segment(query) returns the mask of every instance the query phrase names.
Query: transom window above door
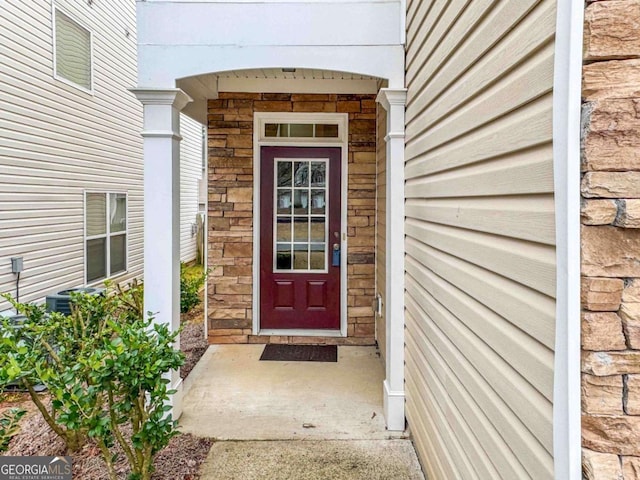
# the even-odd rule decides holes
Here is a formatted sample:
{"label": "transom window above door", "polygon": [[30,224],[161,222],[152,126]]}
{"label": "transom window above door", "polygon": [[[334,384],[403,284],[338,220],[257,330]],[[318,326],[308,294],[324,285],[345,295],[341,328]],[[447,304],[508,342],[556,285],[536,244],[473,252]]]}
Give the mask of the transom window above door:
{"label": "transom window above door", "polygon": [[263,144],[273,144],[304,145],[308,144],[319,145],[325,145],[343,144],[348,136],[347,126],[348,122],[348,113],[306,113],[290,112],[286,113],[278,112],[255,112],[255,130],[258,134],[256,140]]}
{"label": "transom window above door", "polygon": [[265,123],[265,137],[281,137],[304,138],[337,138],[339,135],[339,128],[338,124],[302,123]]}
{"label": "transom window above door", "polygon": [[328,196],[326,179],[328,174],[328,163],[326,159],[277,159],[274,163],[274,184],[276,191],[274,197],[274,234],[275,238],[274,271],[298,271],[303,272],[327,270],[327,242],[328,232],[327,215],[328,207],[327,202]]}

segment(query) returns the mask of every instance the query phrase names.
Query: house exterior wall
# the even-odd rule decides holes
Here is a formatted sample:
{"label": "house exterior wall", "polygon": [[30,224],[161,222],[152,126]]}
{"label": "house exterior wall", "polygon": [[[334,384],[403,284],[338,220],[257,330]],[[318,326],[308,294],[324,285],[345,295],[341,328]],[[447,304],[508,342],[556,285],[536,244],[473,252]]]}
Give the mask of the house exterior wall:
{"label": "house exterior wall", "polygon": [[405,169],[406,221],[406,416],[426,475],[431,479],[553,478],[553,399],[556,274],[552,139],[552,95],[556,4],[555,0],[506,2],[428,2],[409,0],[407,20],[407,89]]}
{"label": "house exterior wall", "polygon": [[375,271],[376,285],[376,293],[381,299],[382,307],[376,317],[376,338],[382,357],[386,360],[386,317],[385,313],[387,277],[386,266],[386,246],[387,242],[386,229],[386,202],[387,198],[386,179],[387,151],[385,138],[387,133],[387,113],[381,105],[377,103],[376,122],[376,163],[377,167],[376,174],[376,255]]}
{"label": "house exterior wall", "polygon": [[147,2],[137,1],[139,19],[139,85],[173,88],[177,79],[205,73],[254,68],[283,67],[320,69],[358,73],[388,79],[392,87],[401,87],[403,80],[403,36],[404,4],[402,0],[372,0],[354,1],[238,2],[216,1],[178,2],[171,0],[156,0]]}
{"label": "house exterior wall", "polygon": [[[24,269],[20,277],[20,301],[42,301],[48,294],[85,284],[84,191],[128,193],[127,272],[111,278],[117,282],[125,282],[143,274],[143,205],[142,106],[128,89],[136,85],[136,11],[133,2],[122,0],[89,4],[72,0],[56,0],[52,3],[73,20],[85,26],[93,34],[93,92],[89,93],[53,77],[53,13],[51,0],[37,0],[26,2],[3,2],[0,12],[0,47],[4,51],[0,62],[0,291],[15,294],[16,277],[11,271],[10,257],[24,257]],[[183,224],[184,240],[183,260],[195,258],[195,237],[191,238],[189,230],[197,209],[197,185],[202,163],[201,149],[202,137],[199,124],[187,118],[183,123],[183,178],[181,193],[185,199]],[[9,304],[0,299],[0,312],[9,309]]]}
{"label": "house exterior wall", "polygon": [[[209,303],[208,328],[210,343],[299,343],[374,344],[374,320],[371,305],[374,297],[376,161],[375,146],[375,95],[365,95],[226,93],[221,91],[218,99],[208,101],[208,172],[209,176],[208,219],[208,266],[211,270],[208,294]],[[349,114],[347,226],[347,280],[348,322],[346,338],[299,337],[291,336],[252,336],[253,197],[253,127],[254,112],[342,112]]]}
{"label": "house exterior wall", "polygon": [[196,259],[197,249],[196,235],[191,226],[196,223],[196,218],[199,208],[199,186],[202,175],[203,144],[201,124],[184,115],[180,115],[180,128],[183,139],[180,145],[181,166],[180,171],[181,194],[180,202],[181,206],[180,213],[181,220],[180,241],[181,261],[190,262]]}
{"label": "house exterior wall", "polygon": [[640,18],[640,1],[625,0],[588,2],[585,13],[583,86],[582,173],[581,247],[582,251],[582,422],[583,476],[588,480],[619,479],[631,480],[640,478],[640,446],[638,439],[640,427],[640,277],[639,249],[640,245],[640,109],[640,35],[638,29]]}
{"label": "house exterior wall", "polygon": [[[136,84],[136,36],[135,5],[129,1],[95,2],[91,5],[73,0],[54,0],[54,4],[74,20],[81,23],[93,32],[93,66],[94,88],[93,95],[53,78],[52,2],[48,0],[25,2],[3,1],[0,11],[0,86],[0,291],[15,293],[15,277],[10,270],[10,256],[24,256],[24,269],[20,278],[20,300],[35,301],[61,289],[84,284],[84,190],[127,192],[128,198],[128,271],[114,280],[123,281],[142,274],[142,194],[142,107],[127,89]],[[0,312],[9,307],[5,300],[0,300]]]}

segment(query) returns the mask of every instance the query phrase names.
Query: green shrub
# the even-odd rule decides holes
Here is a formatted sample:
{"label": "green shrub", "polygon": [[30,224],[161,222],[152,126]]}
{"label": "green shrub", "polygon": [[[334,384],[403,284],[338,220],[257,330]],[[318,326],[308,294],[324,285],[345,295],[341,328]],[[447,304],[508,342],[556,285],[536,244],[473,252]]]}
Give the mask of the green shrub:
{"label": "green shrub", "polygon": [[183,263],[181,263],[180,276],[180,309],[181,313],[186,313],[201,303],[199,293],[205,282],[207,276],[209,272],[204,270],[194,273]]}
{"label": "green shrub", "polygon": [[[64,440],[69,451],[77,451],[87,440],[87,430],[76,420],[79,415],[88,416],[94,415],[101,409],[97,403],[96,394],[88,395],[81,379],[87,374],[78,360],[87,355],[94,346],[93,335],[103,326],[97,321],[84,322],[85,318],[77,313],[68,317],[58,313],[47,314],[44,306],[19,304],[14,303],[15,308],[28,318],[18,326],[4,319],[0,339],[0,356],[6,360],[0,367],[0,387],[19,382],[26,388],[35,404],[52,430]],[[34,385],[39,383],[45,385],[49,391],[52,401],[48,405],[34,389]]]}
{"label": "green shrub", "polygon": [[21,418],[26,414],[26,410],[19,408],[11,408],[3,413],[0,417],[0,452],[6,451],[10,441],[19,431],[18,425]]}
{"label": "green shrub", "polygon": [[[167,325],[154,324],[152,317],[143,315],[142,290],[135,284],[131,289],[101,296],[74,295],[71,315],[45,314],[43,307],[13,303],[15,307],[27,316],[27,321],[17,329],[5,322],[0,345],[0,355],[5,355],[8,360],[0,369],[0,383],[19,380],[27,387],[33,400],[52,429],[66,441],[69,450],[77,450],[90,436],[101,450],[111,476],[115,480],[113,445],[117,443],[125,453],[131,469],[130,479],[148,480],[153,470],[153,455],[167,444],[176,431],[167,402],[173,392],[168,389],[167,373],[182,366],[184,355],[172,347],[178,332],[170,332]],[[32,388],[34,382],[43,383],[49,390],[52,400],[50,407],[43,404]],[[123,426],[128,426],[132,434],[124,434]]]}

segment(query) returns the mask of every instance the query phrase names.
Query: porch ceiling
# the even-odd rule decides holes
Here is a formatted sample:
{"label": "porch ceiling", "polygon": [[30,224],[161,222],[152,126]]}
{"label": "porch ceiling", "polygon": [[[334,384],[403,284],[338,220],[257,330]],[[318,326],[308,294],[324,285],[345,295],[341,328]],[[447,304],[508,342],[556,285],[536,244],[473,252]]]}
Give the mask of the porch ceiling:
{"label": "porch ceiling", "polygon": [[216,74],[219,78],[225,78],[266,79],[311,79],[320,80],[324,79],[329,80],[339,79],[348,80],[376,80],[376,78],[368,76],[345,72],[311,69],[292,69],[295,71],[290,71],[280,68],[266,68],[262,69],[252,69],[223,72]]}
{"label": "porch ceiling", "polygon": [[207,106],[207,99],[214,99],[218,97],[218,92],[290,93],[324,93],[363,94],[368,93],[375,94],[382,85],[382,80],[375,77],[344,72],[300,68],[293,71],[285,71],[281,68],[256,69],[238,70],[205,74],[176,80],[176,86],[186,92],[193,100],[182,112],[201,123],[206,124]]}

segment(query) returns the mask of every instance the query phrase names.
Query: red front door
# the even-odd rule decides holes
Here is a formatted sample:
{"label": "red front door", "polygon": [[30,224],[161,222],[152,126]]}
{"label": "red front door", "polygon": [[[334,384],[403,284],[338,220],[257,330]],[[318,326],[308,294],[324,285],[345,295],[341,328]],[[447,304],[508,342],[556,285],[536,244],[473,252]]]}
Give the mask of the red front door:
{"label": "red front door", "polygon": [[341,154],[341,148],[307,147],[261,147],[260,288],[260,329],[340,329],[340,270]]}

